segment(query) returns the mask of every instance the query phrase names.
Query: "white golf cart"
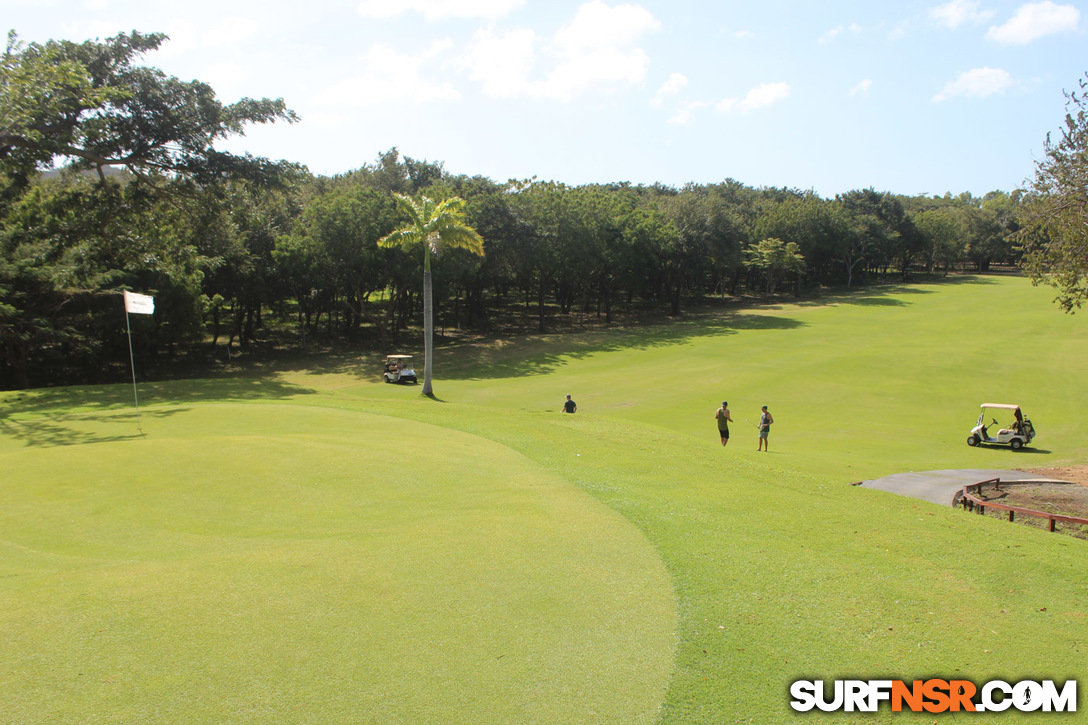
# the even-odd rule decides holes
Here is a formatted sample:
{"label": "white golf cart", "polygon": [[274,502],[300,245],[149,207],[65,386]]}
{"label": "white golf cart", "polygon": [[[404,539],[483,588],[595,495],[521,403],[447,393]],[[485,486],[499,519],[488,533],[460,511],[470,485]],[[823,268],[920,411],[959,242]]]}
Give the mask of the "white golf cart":
{"label": "white golf cart", "polygon": [[[985,444],[994,445],[1008,445],[1014,450],[1018,450],[1032,441],[1036,433],[1030,420],[1024,418],[1018,405],[985,403],[981,405],[981,412],[976,424],[967,440],[968,445],[973,447]],[[1014,420],[1006,425],[999,423],[995,415],[1011,414]],[[989,430],[991,425],[999,428],[993,436]],[[987,417],[991,420],[990,424],[985,422]]]}
{"label": "white golf cart", "polygon": [[387,383],[418,383],[417,378],[413,367],[411,355],[397,354],[392,355],[388,355],[385,361],[383,377]]}

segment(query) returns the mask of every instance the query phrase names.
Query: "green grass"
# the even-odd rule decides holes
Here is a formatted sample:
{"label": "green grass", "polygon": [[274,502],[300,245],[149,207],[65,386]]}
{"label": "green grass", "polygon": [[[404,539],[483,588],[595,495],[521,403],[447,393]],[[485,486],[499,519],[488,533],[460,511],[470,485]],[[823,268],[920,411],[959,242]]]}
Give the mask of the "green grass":
{"label": "green grass", "polygon": [[674,596],[658,555],[628,522],[567,482],[497,443],[443,428],[364,413],[292,406],[205,404],[188,407],[155,407],[144,412],[148,439],[133,439],[131,416],[74,415],[58,423],[103,440],[74,445],[17,447],[9,437],[0,456],[5,473],[0,576],[0,625],[6,644],[0,678],[6,698],[4,722],[354,722],[470,722],[485,717],[505,721],[570,721],[603,709],[628,722],[647,721],[665,688],[673,651]]}
{"label": "green grass", "polygon": [[[539,337],[498,345],[442,349],[436,362],[438,402],[379,382],[375,361],[241,378],[141,385],[146,438],[138,437],[124,386],[40,391],[0,397],[0,553],[0,628],[7,650],[0,674],[12,722],[793,722],[786,690],[796,678],[956,676],[976,680],[1080,677],[1088,644],[1088,543],[846,484],[906,469],[1034,467],[1086,462],[1079,415],[1088,403],[1088,324],[1054,309],[1047,294],[1018,279],[976,279],[833,297],[795,305],[700,315],[662,327]],[[981,402],[1019,402],[1041,431],[1032,453],[967,448],[965,440]],[[770,453],[756,453],[754,429],[744,427],[764,403],[776,414]],[[726,398],[737,421],[729,448],[720,448],[712,415]],[[875,716],[804,716],[811,722],[921,721],[885,712]],[[580,403],[576,417],[556,413],[566,392]]]}

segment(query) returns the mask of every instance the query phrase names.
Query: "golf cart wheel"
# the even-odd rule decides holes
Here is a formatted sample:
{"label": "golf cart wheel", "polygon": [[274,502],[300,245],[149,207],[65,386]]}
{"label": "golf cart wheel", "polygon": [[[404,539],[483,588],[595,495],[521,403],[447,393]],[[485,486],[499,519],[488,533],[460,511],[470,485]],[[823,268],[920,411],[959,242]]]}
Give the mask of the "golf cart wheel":
{"label": "golf cart wheel", "polygon": [[1023,445],[1023,441],[1019,439],[1012,439],[1010,442],[1010,446],[1012,450],[1016,451],[1021,449]]}
{"label": "golf cart wheel", "polygon": [[969,446],[973,447],[977,446],[981,442],[979,436],[973,435],[968,437],[967,442]]}

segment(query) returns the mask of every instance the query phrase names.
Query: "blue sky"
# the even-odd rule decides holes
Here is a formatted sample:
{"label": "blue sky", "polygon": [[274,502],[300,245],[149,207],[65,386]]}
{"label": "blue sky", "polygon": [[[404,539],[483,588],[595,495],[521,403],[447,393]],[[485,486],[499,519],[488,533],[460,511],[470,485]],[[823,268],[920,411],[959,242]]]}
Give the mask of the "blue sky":
{"label": "blue sky", "polygon": [[865,1],[525,0],[407,0],[158,2],[151,0],[0,0],[0,18],[24,40],[104,38],[123,30],[162,31],[172,39],[146,61],[175,76],[206,81],[228,102],[243,96],[281,97],[303,118],[299,124],[255,128],[228,148],[303,163],[315,173],[334,174],[357,168],[393,145],[413,158],[444,162],[448,171],[504,180],[533,177],[575,184],[622,181],[676,185],[734,179],[749,185],[811,189],[826,197],[866,186],[904,194],[1013,190],[1031,176],[1048,132],[1059,131],[1065,111],[1064,90],[1074,90],[1088,69],[1088,0],[1027,2],[996,0]]}

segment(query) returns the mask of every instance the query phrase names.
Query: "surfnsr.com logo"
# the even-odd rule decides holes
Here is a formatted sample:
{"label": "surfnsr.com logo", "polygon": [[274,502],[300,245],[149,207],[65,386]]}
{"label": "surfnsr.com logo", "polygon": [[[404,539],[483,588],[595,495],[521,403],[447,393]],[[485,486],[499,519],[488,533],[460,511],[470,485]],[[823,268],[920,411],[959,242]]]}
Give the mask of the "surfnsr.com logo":
{"label": "surfnsr.com logo", "polygon": [[1077,681],[1068,679],[1060,688],[1053,680],[1007,682],[996,680],[987,682],[980,687],[967,680],[927,679],[908,683],[898,680],[834,680],[829,693],[823,680],[797,680],[790,686],[791,706],[797,712],[807,712],[815,709],[826,712],[876,712],[883,703],[888,703],[892,712],[909,711],[935,713],[958,712],[1003,712],[1011,708],[1023,712],[1075,712],[1077,707]]}

